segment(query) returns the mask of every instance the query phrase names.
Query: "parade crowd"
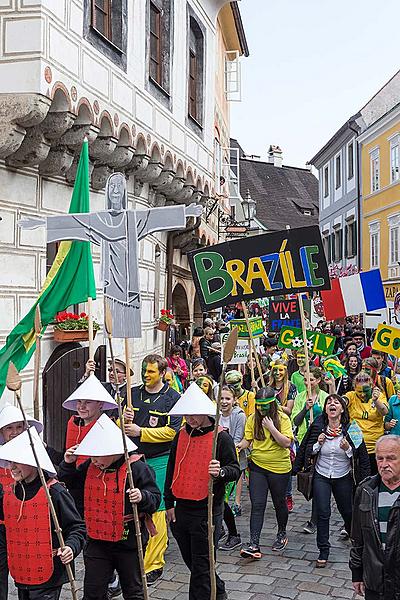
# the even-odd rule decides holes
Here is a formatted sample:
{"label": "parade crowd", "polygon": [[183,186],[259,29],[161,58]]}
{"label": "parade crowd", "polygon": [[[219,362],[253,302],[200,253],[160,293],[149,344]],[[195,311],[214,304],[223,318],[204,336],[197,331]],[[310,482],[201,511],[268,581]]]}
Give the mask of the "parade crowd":
{"label": "parade crowd", "polygon": [[[0,521],[0,600],[7,600],[8,573],[12,574],[21,600],[57,600],[68,579],[66,568],[83,551],[85,600],[103,600],[121,595],[127,600],[143,598],[143,576],[139,559],[134,505],[139,517],[147,586],[162,578],[169,533],[176,539],[182,558],[190,571],[189,600],[210,600],[211,589],[207,520],[207,499],[210,476],[213,482],[214,541],[217,552],[237,551],[243,559],[263,560],[260,539],[269,494],[276,520],[276,536],[270,540],[272,550],[279,553],[291,544],[287,534],[288,518],[296,518],[294,487],[309,500],[309,515],[303,529],[314,540],[319,553],[315,566],[324,569],[330,560],[330,521],[333,499],[344,522],[339,535],[350,543],[350,564],[354,591],[370,600],[400,599],[400,386],[396,359],[370,347],[374,333],[363,329],[357,319],[348,318],[341,325],[320,321],[316,329],[335,338],[334,356],[311,355],[307,366],[304,349],[290,350],[279,348],[277,334],[265,332],[255,355],[250,350],[245,366],[229,365],[222,381],[222,333],[229,331],[230,312],[220,320],[205,319],[203,327],[195,329],[191,340],[171,347],[167,357],[151,353],[143,360],[140,385],[133,385],[128,403],[126,364],[118,357],[110,364],[108,382],[101,382],[94,376],[95,363],[90,359],[77,388],[62,406],[74,414],[69,418],[63,454],[41,443],[42,423],[29,418],[30,430],[66,544],[61,549],[20,409],[7,404],[0,413]],[[250,531],[239,531],[236,518],[243,513],[242,501],[248,493],[250,501]],[[125,460],[116,395],[121,396],[129,460]],[[215,459],[211,458],[217,399],[220,407]],[[217,600],[228,598],[223,580],[216,574]],[[129,484],[128,466],[135,486]]]}

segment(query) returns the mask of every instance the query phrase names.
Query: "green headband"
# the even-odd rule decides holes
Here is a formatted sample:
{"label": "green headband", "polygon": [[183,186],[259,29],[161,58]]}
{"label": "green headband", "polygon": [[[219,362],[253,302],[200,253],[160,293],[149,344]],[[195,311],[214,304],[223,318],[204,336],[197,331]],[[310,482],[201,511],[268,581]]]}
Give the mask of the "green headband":
{"label": "green headband", "polygon": [[270,398],[264,398],[256,399],[255,401],[256,407],[257,405],[262,406],[266,406],[272,403],[272,402],[276,402],[276,398],[274,397]]}

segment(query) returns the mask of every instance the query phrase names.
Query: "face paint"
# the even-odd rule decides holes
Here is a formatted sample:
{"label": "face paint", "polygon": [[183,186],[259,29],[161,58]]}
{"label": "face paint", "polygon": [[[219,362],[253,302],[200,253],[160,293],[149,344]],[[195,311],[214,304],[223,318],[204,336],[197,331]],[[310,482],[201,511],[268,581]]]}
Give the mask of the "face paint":
{"label": "face paint", "polygon": [[297,365],[300,367],[304,366],[306,363],[305,359],[305,355],[303,354],[297,354],[296,359]]}
{"label": "face paint", "polygon": [[199,386],[202,391],[207,395],[209,391],[210,387],[210,382],[208,379],[204,378],[199,378],[196,382]]}
{"label": "face paint", "polygon": [[371,386],[367,384],[360,383],[355,386],[355,390],[358,395],[363,397],[364,400],[367,401],[371,399],[372,395],[372,388]]}
{"label": "face paint", "polygon": [[142,368],[142,379],[145,386],[149,387],[153,387],[157,385],[160,381],[161,377],[157,363],[143,363]]}
{"label": "face paint", "polygon": [[277,365],[277,366],[273,368],[273,374],[274,378],[278,381],[282,381],[285,377],[286,371],[286,367],[283,365]]}
{"label": "face paint", "polygon": [[269,414],[270,410],[271,404],[267,404],[269,405],[256,405],[256,407],[258,411],[262,416],[266,416]]}
{"label": "face paint", "polygon": [[166,384],[167,382],[169,386],[172,387],[174,380],[173,376],[170,372],[166,372],[164,376],[164,381]]}

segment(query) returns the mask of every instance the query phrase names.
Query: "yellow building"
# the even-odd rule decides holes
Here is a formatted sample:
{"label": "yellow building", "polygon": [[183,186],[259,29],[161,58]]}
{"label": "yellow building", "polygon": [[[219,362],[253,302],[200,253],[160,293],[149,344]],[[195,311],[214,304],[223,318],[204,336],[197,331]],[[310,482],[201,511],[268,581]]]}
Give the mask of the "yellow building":
{"label": "yellow building", "polygon": [[362,269],[367,270],[375,268],[380,268],[389,307],[394,300],[395,295],[400,291],[400,172],[399,168],[400,154],[400,107],[397,106],[384,115],[364,131],[359,137],[361,161],[362,245]]}

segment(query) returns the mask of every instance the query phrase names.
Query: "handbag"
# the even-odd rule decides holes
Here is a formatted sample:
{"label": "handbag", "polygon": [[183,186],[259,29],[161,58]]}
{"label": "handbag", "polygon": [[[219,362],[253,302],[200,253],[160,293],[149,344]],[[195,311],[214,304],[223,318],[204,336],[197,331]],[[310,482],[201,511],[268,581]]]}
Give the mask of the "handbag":
{"label": "handbag", "polygon": [[297,473],[297,490],[304,496],[307,501],[311,500],[313,493],[313,481],[315,469],[315,460],[313,460],[307,470],[302,471]]}

